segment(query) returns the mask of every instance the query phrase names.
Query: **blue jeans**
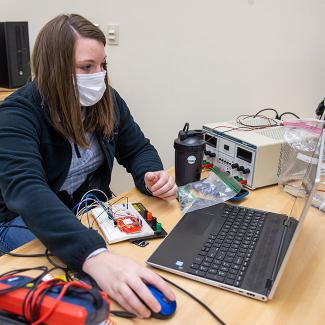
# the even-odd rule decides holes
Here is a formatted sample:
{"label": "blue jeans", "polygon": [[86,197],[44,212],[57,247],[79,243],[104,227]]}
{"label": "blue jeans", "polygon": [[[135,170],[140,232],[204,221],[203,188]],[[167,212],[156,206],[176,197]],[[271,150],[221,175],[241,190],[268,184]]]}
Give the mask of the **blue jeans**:
{"label": "blue jeans", "polygon": [[26,225],[20,216],[19,216],[14,219],[10,221],[6,222],[0,222],[0,250],[8,252],[36,238],[31,231],[27,229],[24,229],[16,227],[3,227],[6,226],[26,226]]}

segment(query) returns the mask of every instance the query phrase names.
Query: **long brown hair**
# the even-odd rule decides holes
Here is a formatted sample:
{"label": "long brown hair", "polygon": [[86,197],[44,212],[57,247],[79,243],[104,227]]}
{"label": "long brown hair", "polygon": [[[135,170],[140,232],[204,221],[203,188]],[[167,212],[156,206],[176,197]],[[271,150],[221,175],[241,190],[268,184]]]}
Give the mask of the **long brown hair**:
{"label": "long brown hair", "polygon": [[98,27],[80,15],[71,14],[69,15],[59,15],[47,23],[42,29],[38,35],[35,44],[32,57],[33,69],[36,82],[39,90],[47,105],[48,105],[50,118],[54,126],[59,132],[79,145],[85,148],[88,144],[85,136],[85,132],[100,131],[103,135],[108,137],[112,134],[114,126],[114,112],[110,88],[107,79],[105,76],[106,90],[101,100],[92,107],[86,110],[86,116],[83,123],[83,119],[79,101],[79,94],[76,86],[75,71],[75,44],[78,34],[83,37],[95,39],[105,45],[106,41],[104,34]]}

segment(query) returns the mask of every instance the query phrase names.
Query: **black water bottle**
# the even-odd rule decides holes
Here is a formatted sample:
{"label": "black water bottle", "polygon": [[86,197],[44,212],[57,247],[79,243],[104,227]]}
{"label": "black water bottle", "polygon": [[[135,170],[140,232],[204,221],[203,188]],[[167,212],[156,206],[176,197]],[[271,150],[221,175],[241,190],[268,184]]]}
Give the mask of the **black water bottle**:
{"label": "black water bottle", "polygon": [[205,148],[205,142],[203,138],[203,130],[189,130],[189,123],[186,123],[183,129],[178,133],[178,138],[174,140],[175,156],[175,172],[176,184],[180,186],[196,181],[200,180],[201,169],[201,165]]}

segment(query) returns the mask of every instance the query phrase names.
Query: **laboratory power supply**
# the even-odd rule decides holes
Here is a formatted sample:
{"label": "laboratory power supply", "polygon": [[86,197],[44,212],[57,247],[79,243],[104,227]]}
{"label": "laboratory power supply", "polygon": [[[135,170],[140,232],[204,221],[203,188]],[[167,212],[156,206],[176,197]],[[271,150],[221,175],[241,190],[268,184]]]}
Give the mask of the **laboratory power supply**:
{"label": "laboratory power supply", "polygon": [[245,119],[245,124],[251,125],[253,128],[244,128],[236,121],[212,123],[203,125],[204,137],[206,142],[205,155],[205,159],[209,161],[221,169],[227,172],[248,188],[253,189],[277,183],[278,177],[278,171],[282,145],[285,141],[284,138],[285,128],[281,126],[279,121],[275,121],[280,125],[261,128],[259,126],[265,124],[265,119],[255,118]]}

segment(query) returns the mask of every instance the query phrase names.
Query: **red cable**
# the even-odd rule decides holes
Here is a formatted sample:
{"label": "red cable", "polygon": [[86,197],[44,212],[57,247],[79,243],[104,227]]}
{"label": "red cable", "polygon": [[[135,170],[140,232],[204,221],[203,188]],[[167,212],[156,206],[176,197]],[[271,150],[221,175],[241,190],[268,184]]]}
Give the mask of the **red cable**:
{"label": "red cable", "polygon": [[[55,301],[52,307],[46,314],[41,317],[36,321],[31,323],[31,325],[37,325],[43,323],[54,311],[56,307],[68,289],[71,285],[71,283],[65,283],[63,286],[63,287]],[[36,300],[32,301],[32,306],[35,305],[35,301]],[[37,297],[34,298],[37,299]]]}
{"label": "red cable", "polygon": [[[35,309],[34,298],[37,300],[42,292],[46,289],[50,287],[52,284],[57,283],[58,285],[62,283],[62,281],[58,282],[58,280],[56,279],[50,279],[52,280],[45,281],[41,283],[35,288],[33,292],[31,291],[27,292],[25,303],[23,307],[24,307],[24,314],[26,318],[26,319],[31,320],[32,316],[30,312]],[[32,306],[32,308],[28,307]]]}
{"label": "red cable", "polygon": [[[66,293],[69,288],[72,287],[82,288],[90,291],[93,288],[89,285],[81,282],[74,281],[66,282],[56,279],[52,279],[50,280],[44,281],[38,284],[36,288],[30,288],[25,297],[25,301],[23,306],[23,314],[28,321],[32,321],[32,314],[36,309],[40,297],[44,291],[52,286],[63,286],[60,292],[49,311],[41,317],[35,321],[30,323],[33,325],[38,325],[42,323],[51,316],[51,315],[55,310],[58,304]],[[98,290],[103,300],[106,302],[108,310],[108,316],[110,313],[110,303],[108,295],[104,291]],[[3,280],[17,276],[17,274],[12,274],[5,276],[1,277],[0,280]],[[30,282],[34,281],[31,277]]]}
{"label": "red cable", "polygon": [[[69,282],[65,282],[67,283],[61,282],[58,283],[59,285],[64,284],[63,287],[55,301],[52,307],[48,312],[48,313],[43,316],[36,321],[30,324],[33,325],[37,325],[43,323],[54,311],[60,301],[65,294],[69,287],[73,286],[81,288],[90,289],[91,287],[85,284],[76,281],[73,281]],[[32,307],[34,307],[34,306],[37,301],[37,297],[34,298],[32,302]]]}
{"label": "red cable", "polygon": [[[91,286],[80,282],[75,281],[65,282],[61,281],[57,282],[56,278],[51,280],[42,282],[35,290],[33,297],[29,296],[26,300],[25,306],[31,305],[31,310],[35,310],[38,300],[43,291],[48,288],[53,284],[57,286],[63,286],[53,305],[49,311],[44,315],[37,320],[31,323],[31,325],[38,325],[42,323],[51,316],[60,301],[70,287],[74,287],[86,289],[88,290],[91,289]],[[109,309],[110,304],[109,300],[107,296],[104,292],[100,291],[100,294],[107,304]],[[27,319],[30,320],[32,319],[28,309],[25,314]]]}

